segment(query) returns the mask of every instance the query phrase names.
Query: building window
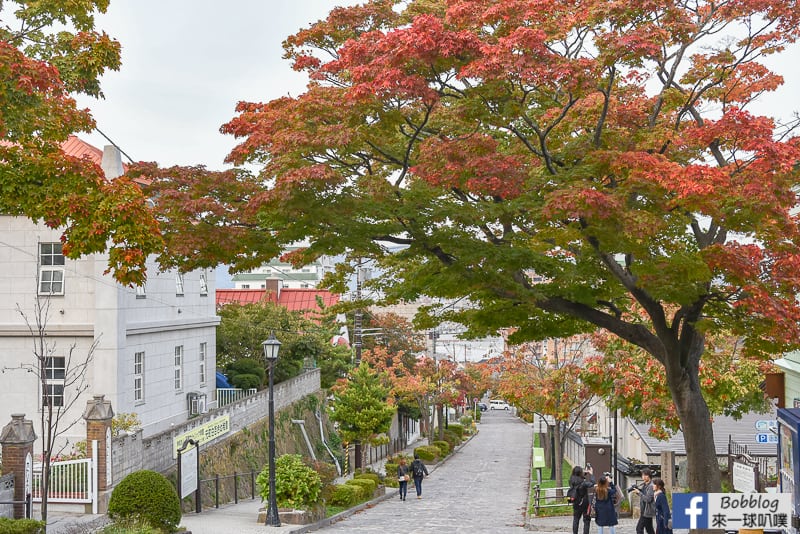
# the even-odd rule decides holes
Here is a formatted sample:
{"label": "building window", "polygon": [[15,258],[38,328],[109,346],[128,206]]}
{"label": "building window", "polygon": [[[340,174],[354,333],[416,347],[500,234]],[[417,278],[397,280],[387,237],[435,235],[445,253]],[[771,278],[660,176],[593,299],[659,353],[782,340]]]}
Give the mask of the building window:
{"label": "building window", "polygon": [[39,294],[44,295],[64,295],[64,267],[65,263],[61,243],[39,243]]}
{"label": "building window", "polygon": [[64,382],[66,374],[65,361],[65,357],[46,357],[43,362],[44,366],[43,372],[44,380],[42,398],[42,406],[62,407],[64,404]]}
{"label": "building window", "polygon": [[144,380],[145,358],[145,352],[136,352],[134,356],[134,402],[144,402]]}
{"label": "building window", "polygon": [[200,362],[199,372],[200,376],[200,381],[201,385],[205,385],[206,381],[206,362],[207,344],[208,343],[204,342],[200,344],[199,358]]}
{"label": "building window", "polygon": [[184,277],[182,273],[178,273],[177,272],[175,282],[176,280],[176,295],[180,296],[184,295]]}
{"label": "building window", "polygon": [[200,272],[200,295],[204,296],[208,294],[207,273],[205,269]]}
{"label": "building window", "polygon": [[[242,284],[241,287],[243,289],[249,289],[250,287],[250,285],[248,284]],[[262,288],[264,287],[263,285]]]}
{"label": "building window", "polygon": [[183,383],[182,379],[183,375],[183,346],[175,346],[174,363],[174,389],[179,391],[182,390]]}
{"label": "building window", "polygon": [[138,299],[142,299],[146,298],[146,282],[140,286],[136,286],[136,298]]}

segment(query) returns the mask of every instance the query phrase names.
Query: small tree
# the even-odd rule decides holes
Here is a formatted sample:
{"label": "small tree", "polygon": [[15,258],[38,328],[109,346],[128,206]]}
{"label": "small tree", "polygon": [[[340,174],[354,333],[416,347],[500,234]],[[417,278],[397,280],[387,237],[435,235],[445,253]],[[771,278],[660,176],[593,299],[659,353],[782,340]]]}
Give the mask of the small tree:
{"label": "small tree", "polygon": [[[389,389],[382,384],[378,374],[363,360],[359,367],[351,371],[347,379],[340,380],[332,389],[334,398],[331,407],[331,419],[338,424],[338,431],[344,440],[350,442],[355,441],[368,442],[374,445],[381,442],[381,436],[389,430],[395,409],[388,401]],[[366,448],[362,448],[361,466],[366,465]]]}
{"label": "small tree", "polygon": [[41,516],[43,521],[47,520],[48,499],[50,491],[51,460],[60,452],[55,450],[59,438],[76,424],[81,419],[77,418],[69,420],[67,415],[80,399],[89,386],[86,378],[86,374],[93,357],[99,338],[95,338],[85,354],[80,354],[77,345],[73,342],[60,356],[57,345],[48,334],[47,325],[51,300],[47,297],[36,296],[32,321],[18,304],[17,310],[24,320],[30,333],[33,346],[34,364],[22,363],[19,368],[35,373],[39,383],[41,404],[40,419],[40,434],[42,442],[42,457]]}

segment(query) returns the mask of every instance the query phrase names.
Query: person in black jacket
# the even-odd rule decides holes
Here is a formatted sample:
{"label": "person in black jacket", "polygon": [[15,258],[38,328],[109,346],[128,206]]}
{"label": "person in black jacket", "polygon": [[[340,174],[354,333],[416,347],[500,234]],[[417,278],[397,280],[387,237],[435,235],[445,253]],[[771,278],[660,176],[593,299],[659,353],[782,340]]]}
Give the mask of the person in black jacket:
{"label": "person in black jacket", "polygon": [[585,470],[579,466],[574,466],[569,482],[571,488],[576,487],[576,496],[573,502],[573,534],[578,534],[581,518],[583,519],[584,525],[583,534],[589,534],[591,519],[589,512],[589,489],[593,487],[595,483],[591,466],[587,466]]}
{"label": "person in black jacket", "polygon": [[422,499],[422,481],[424,477],[428,475],[428,471],[418,454],[414,454],[414,459],[411,465],[411,469],[417,495],[417,499]]}

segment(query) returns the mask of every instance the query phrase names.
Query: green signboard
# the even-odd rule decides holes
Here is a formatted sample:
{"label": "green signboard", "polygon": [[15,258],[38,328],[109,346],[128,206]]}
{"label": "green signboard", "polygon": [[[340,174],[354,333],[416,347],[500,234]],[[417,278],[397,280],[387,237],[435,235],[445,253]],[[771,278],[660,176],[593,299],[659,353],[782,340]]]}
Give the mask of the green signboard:
{"label": "green signboard", "polygon": [[545,468],[545,457],[543,448],[533,447],[533,468]]}

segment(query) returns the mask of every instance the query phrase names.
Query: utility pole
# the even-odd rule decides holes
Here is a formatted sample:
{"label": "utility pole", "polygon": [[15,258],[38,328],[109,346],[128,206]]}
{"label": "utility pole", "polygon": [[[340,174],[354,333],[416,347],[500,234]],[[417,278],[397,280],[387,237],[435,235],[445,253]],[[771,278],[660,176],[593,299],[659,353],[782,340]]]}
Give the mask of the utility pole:
{"label": "utility pole", "polygon": [[[354,337],[355,359],[355,366],[357,367],[361,364],[362,348],[362,311],[360,306],[362,283],[366,278],[368,271],[366,268],[362,268],[360,260],[356,272],[356,299],[359,304],[354,313]],[[358,439],[355,442],[355,466],[356,470],[363,468],[362,464],[361,443]]]}
{"label": "utility pole", "polygon": [[[362,325],[362,321],[363,313],[359,305],[354,314],[354,337],[355,359],[355,365],[359,366],[361,361],[362,349],[362,334],[363,330]],[[368,279],[368,269],[360,267],[360,262],[356,275],[356,301],[360,303],[361,297],[362,284],[364,280]]]}

